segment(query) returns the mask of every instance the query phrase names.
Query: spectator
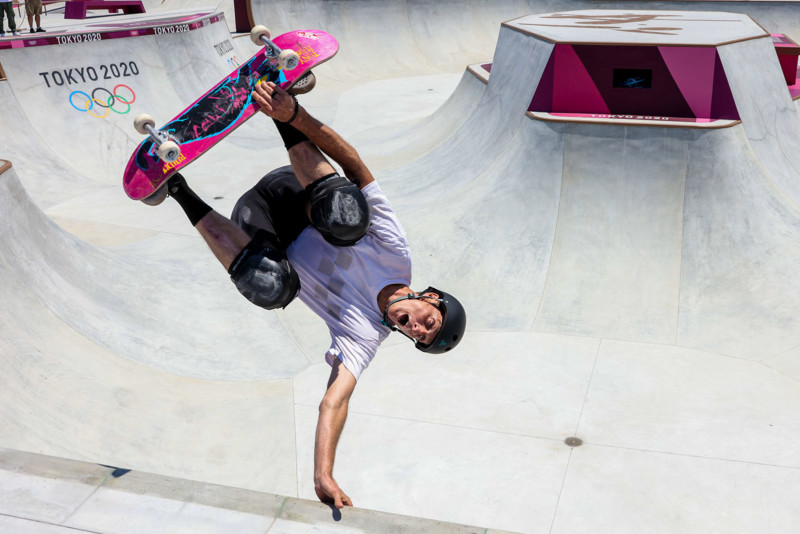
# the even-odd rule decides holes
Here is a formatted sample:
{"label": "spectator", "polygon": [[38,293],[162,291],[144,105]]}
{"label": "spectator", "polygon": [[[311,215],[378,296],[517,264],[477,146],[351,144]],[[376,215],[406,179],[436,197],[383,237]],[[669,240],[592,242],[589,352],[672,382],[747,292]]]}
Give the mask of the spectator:
{"label": "spectator", "polygon": [[16,24],[13,9],[13,4],[12,0],[0,0],[0,37],[4,37],[5,35],[3,19],[6,15],[8,18],[8,24],[10,30],[14,36],[19,36],[18,32],[16,30]]}
{"label": "spectator", "polygon": [[[30,33],[45,32],[45,31],[41,26],[42,0],[25,0],[25,8],[30,29]],[[34,30],[34,18],[35,16],[36,28]]]}

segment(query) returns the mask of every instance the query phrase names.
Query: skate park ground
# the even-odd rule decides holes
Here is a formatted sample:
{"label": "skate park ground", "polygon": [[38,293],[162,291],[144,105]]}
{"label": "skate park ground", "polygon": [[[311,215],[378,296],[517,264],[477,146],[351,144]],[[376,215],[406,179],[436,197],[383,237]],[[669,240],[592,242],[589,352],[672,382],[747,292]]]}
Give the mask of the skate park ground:
{"label": "skate park ground", "polygon": [[[800,15],[792,2],[318,1],[251,2],[252,17],[275,32],[319,27],[340,39],[340,55],[316,70],[318,86],[300,102],[356,145],[399,214],[413,248],[415,286],[438,285],[461,298],[469,314],[467,338],[450,356],[429,357],[392,335],[359,381],[337,453],[335,477],[357,506],[339,513],[315,501],[312,478],[315,419],[329,371],[322,357],[330,341],[323,324],[299,303],[277,312],[259,311],[239,296],[176,204],[151,207],[129,200],[121,189],[122,168],[140,139],[131,122],[144,111],[165,122],[256,51],[246,35],[235,34],[233,4],[152,0],[145,15],[92,14],[84,21],[67,21],[56,3],[42,21],[53,44],[0,48],[0,61],[7,80],[0,83],[3,172],[0,176],[0,359],[0,532],[476,532],[573,533],[792,532],[800,522],[794,496],[800,493],[800,384],[800,112],[782,80],[767,36],[719,48],[741,121],[720,129],[545,122],[525,114],[549,52],[544,43],[500,24],[526,15],[581,9],[747,13],[768,32],[800,39]],[[217,210],[228,215],[238,196],[267,171],[288,161],[271,122],[256,116],[184,172],[192,187]],[[92,114],[80,109],[81,95],[104,90],[129,100],[131,105]],[[488,82],[466,67],[494,62]],[[140,35],[95,40],[92,36],[135,31]]]}

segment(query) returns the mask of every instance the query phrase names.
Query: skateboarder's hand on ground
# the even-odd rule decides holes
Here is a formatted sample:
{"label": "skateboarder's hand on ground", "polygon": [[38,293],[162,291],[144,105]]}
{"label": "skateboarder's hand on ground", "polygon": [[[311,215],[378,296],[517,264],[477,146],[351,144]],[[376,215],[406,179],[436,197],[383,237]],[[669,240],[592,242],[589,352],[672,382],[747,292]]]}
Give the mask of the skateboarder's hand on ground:
{"label": "skateboarder's hand on ground", "polygon": [[337,509],[341,509],[345,506],[353,506],[350,499],[339,487],[333,478],[325,477],[316,482],[315,483],[315,491],[321,502],[329,504],[333,503]]}
{"label": "skateboarder's hand on ground", "polygon": [[259,106],[262,112],[268,116],[278,121],[284,122],[288,121],[294,116],[296,103],[295,99],[281,88],[277,86],[272,82],[262,82],[256,86],[253,95],[253,99]]}

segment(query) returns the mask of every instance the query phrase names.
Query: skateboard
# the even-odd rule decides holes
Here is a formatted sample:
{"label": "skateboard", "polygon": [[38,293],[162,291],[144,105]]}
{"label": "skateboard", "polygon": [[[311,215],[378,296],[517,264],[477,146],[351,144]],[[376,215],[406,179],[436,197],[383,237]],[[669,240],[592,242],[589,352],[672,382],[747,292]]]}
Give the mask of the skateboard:
{"label": "skateboard", "polygon": [[136,117],[134,127],[140,134],[149,135],[135,150],[129,160],[123,176],[123,188],[130,198],[154,205],[160,203],[166,196],[166,188],[161,187],[171,176],[194,161],[260,110],[251,97],[256,85],[262,81],[271,81],[288,91],[314,78],[310,69],[332,58],[338,52],[338,43],[330,34],[317,30],[304,30],[285,33],[270,40],[269,30],[262,26],[255,26],[251,32],[251,40],[262,49],[161,128],[155,129],[155,121],[149,115],[143,114]]}

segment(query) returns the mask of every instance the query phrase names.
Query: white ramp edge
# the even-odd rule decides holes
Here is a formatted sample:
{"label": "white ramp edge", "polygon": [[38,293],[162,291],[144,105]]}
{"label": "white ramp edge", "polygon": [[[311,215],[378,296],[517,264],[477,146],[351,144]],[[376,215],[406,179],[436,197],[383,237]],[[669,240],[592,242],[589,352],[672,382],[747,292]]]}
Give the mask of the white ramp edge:
{"label": "white ramp edge", "polygon": [[0,498],[0,532],[53,534],[73,532],[156,533],[187,532],[211,534],[329,533],[456,534],[513,534],[509,532],[423,519],[356,508],[342,510],[317,502],[128,470],[123,468],[64,459],[0,448],[0,482],[4,489]]}

